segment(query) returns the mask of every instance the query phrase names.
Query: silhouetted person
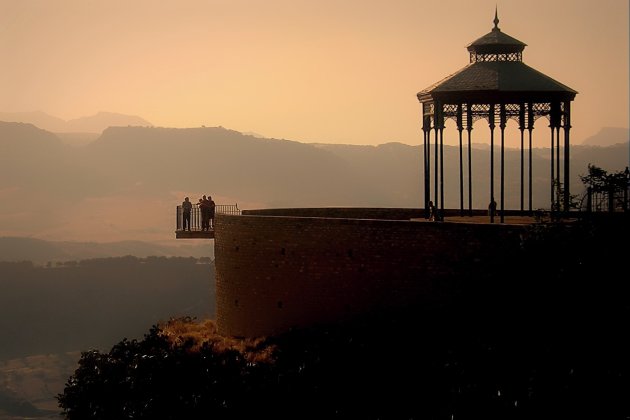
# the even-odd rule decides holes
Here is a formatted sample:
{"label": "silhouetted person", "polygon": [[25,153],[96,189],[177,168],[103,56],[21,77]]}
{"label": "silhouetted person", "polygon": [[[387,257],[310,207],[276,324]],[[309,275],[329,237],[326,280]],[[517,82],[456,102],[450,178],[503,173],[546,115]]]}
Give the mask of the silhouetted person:
{"label": "silhouetted person", "polygon": [[209,211],[208,218],[209,216],[208,226],[214,229],[215,208],[216,206],[215,202],[212,199],[210,195],[208,195],[208,213]]}
{"label": "silhouetted person", "polygon": [[435,221],[436,219],[436,211],[433,201],[429,201],[428,207],[429,211],[429,220],[431,221]]}
{"label": "silhouetted person", "polygon": [[190,231],[191,229],[191,218],[192,204],[189,200],[189,197],[185,197],[185,199],[182,204],[183,216],[183,230],[187,230]]}
{"label": "silhouetted person", "polygon": [[494,217],[496,214],[497,204],[493,197],[488,207],[488,212],[489,216]]}
{"label": "silhouetted person", "polygon": [[206,231],[209,230],[210,218],[210,205],[209,201],[205,195],[199,200],[199,205],[201,216],[201,223],[202,231]]}

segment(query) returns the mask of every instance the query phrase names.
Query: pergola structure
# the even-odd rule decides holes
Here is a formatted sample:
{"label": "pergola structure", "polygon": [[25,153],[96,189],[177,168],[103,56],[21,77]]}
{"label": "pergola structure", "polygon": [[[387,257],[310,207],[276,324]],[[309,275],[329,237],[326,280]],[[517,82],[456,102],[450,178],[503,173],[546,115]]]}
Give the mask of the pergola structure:
{"label": "pergola structure", "polygon": [[[498,26],[498,15],[495,10],[494,26],[490,32],[468,45],[471,63],[455,73],[419,92],[417,97],[421,104],[424,153],[424,165],[425,209],[429,208],[431,197],[431,168],[434,170],[433,203],[438,212],[438,217],[443,218],[444,206],[443,134],[446,119],[454,119],[459,133],[459,161],[460,211],[464,216],[464,186],[462,134],[466,129],[468,145],[468,210],[472,215],[472,175],[471,136],[474,122],[483,119],[488,121],[490,132],[490,171],[489,202],[495,202],[494,162],[495,154],[495,130],[497,123],[500,131],[500,196],[498,206],[500,221],[504,223],[504,178],[505,168],[504,155],[505,129],[508,119],[515,119],[519,125],[521,158],[520,173],[520,211],[532,211],[532,133],[535,121],[542,116],[549,120],[550,133],[550,207],[552,211],[569,210],[570,202],[569,180],[570,114],[570,105],[577,92],[523,63],[522,54],[526,44],[502,32]],[[528,180],[528,209],[525,210],[524,137],[525,129],[528,133],[529,167]],[[563,132],[563,177],[561,183],[561,128]],[[434,159],[431,163],[431,134],[433,130]],[[494,223],[494,212],[489,216]]]}

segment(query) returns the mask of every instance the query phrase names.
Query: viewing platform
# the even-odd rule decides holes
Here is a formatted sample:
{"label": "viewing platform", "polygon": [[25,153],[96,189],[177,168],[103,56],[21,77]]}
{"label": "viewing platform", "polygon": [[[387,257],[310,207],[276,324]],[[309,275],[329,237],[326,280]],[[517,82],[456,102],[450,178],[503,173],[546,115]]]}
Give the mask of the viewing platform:
{"label": "viewing platform", "polygon": [[[200,208],[197,206],[193,206],[191,213],[190,226],[190,230],[183,230],[183,214],[182,207],[180,204],[176,209],[176,239],[214,239],[214,227],[212,224],[209,230],[202,230],[202,220]],[[215,205],[215,214],[221,214],[240,215],[241,211],[236,204],[231,204],[227,205]]]}

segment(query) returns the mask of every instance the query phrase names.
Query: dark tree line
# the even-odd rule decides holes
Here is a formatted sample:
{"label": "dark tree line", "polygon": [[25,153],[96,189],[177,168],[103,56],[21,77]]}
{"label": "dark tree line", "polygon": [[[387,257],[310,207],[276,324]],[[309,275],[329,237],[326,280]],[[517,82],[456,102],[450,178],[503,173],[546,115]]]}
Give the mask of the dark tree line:
{"label": "dark tree line", "polygon": [[179,315],[210,316],[214,315],[214,266],[194,258],[172,257],[156,257],[140,258],[129,256],[54,263],[48,268],[27,262],[0,262],[0,330],[2,334],[0,349],[0,360],[32,355],[76,351],[88,348],[107,348],[121,337],[140,337],[155,322]]}

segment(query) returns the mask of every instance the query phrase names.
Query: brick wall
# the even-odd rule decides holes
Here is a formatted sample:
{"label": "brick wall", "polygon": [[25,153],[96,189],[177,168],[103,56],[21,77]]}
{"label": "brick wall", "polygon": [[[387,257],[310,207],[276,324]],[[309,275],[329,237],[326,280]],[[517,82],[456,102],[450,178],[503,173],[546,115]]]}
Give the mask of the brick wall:
{"label": "brick wall", "polygon": [[479,259],[500,259],[502,254],[511,252],[519,246],[519,235],[525,227],[491,224],[434,223],[408,220],[419,215],[416,210],[394,209],[285,209],[246,211],[241,216],[217,215],[215,233],[216,294],[217,321],[221,334],[252,337],[280,333],[292,327],[299,327],[343,319],[380,308],[387,308],[419,302],[428,303],[447,298],[441,280],[466,271]]}

